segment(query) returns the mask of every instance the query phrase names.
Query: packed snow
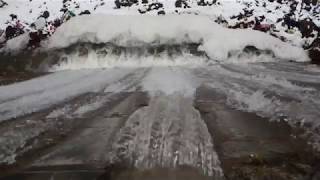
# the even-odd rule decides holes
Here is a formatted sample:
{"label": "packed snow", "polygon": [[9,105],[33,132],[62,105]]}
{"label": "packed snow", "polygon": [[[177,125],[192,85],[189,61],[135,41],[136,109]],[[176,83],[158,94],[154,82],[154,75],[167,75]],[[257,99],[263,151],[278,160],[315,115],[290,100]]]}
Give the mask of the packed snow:
{"label": "packed snow", "polygon": [[[0,122],[6,120],[41,110],[45,109],[55,104],[70,100],[74,97],[76,97],[85,93],[103,91],[106,86],[111,82],[116,81],[130,72],[130,70],[126,71],[123,69],[112,69],[110,70],[86,70],[70,72],[68,71],[64,71],[29,81],[27,81],[17,85],[5,86],[0,88],[0,115],[1,113]],[[78,83],[84,81],[88,83]]]}

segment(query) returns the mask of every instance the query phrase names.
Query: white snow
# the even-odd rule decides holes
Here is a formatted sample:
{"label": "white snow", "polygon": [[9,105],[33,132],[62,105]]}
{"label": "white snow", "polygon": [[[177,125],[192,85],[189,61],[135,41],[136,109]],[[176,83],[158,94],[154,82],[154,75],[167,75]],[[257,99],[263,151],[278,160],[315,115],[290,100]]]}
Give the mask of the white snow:
{"label": "white snow", "polygon": [[[233,19],[232,16],[242,14],[244,9],[253,10],[253,16],[249,17],[248,21],[254,20],[254,17],[264,16],[267,18],[261,23],[271,24],[275,24],[277,28],[281,32],[273,32],[273,33],[286,38],[288,42],[296,46],[300,46],[308,42],[310,40],[302,38],[298,30],[294,30],[293,34],[285,32],[286,28],[281,27],[281,22],[277,24],[277,20],[290,12],[290,5],[292,2],[281,4],[274,2],[270,2],[267,0],[261,0],[257,1],[251,0],[217,0],[216,5],[202,7],[197,5],[197,0],[189,0],[187,1],[191,8],[175,8],[175,0],[150,0],[149,3],[158,2],[163,4],[163,8],[146,12],[146,14],[155,15],[161,10],[165,11],[166,14],[196,14],[209,17],[212,21],[221,16],[228,21],[229,25],[234,25],[242,21],[242,20]],[[10,22],[9,14],[16,14],[23,24],[30,24],[35,22],[46,9],[50,12],[49,21],[62,17],[63,13],[59,11],[62,7],[62,0],[35,0],[31,1],[25,0],[9,0],[8,5],[0,9],[0,29],[5,29]],[[115,4],[113,0],[74,0],[66,3],[68,9],[77,14],[85,10],[89,10],[93,14],[124,15],[135,15],[139,14],[138,9],[142,10],[147,8],[147,5],[142,4],[140,0],[138,5],[134,5],[130,7],[115,9]],[[316,25],[320,26],[320,5],[314,7],[309,11],[302,9],[302,2],[300,1],[294,14],[294,17],[297,21],[302,20],[307,17],[312,19]]]}
{"label": "white snow", "polygon": [[41,0],[31,0],[33,1],[25,0],[10,0],[6,2],[8,2],[8,6],[4,6],[3,8],[0,8],[0,29],[4,29],[6,26],[6,24],[12,19],[8,16],[11,14],[16,14],[21,21],[30,24],[36,21],[39,16],[46,10],[50,11],[50,16],[52,16],[48,19],[52,20],[59,17],[63,13],[59,12],[59,11],[62,6],[62,0],[45,0],[47,1]]}
{"label": "white snow", "polygon": [[41,30],[46,26],[46,22],[45,18],[41,17],[34,22],[36,23],[34,23],[37,30]]}
{"label": "white snow", "polygon": [[27,45],[29,41],[29,36],[28,34],[24,34],[22,35],[12,39],[8,40],[4,49],[2,50],[9,52],[14,52],[23,50]]}
{"label": "white snow", "polygon": [[[276,2],[270,2],[267,0],[261,0],[256,3],[254,0],[220,0],[216,1],[221,5],[216,5],[204,7],[197,6],[196,0],[189,0],[188,3],[191,7],[191,9],[175,8],[175,0],[159,0],[155,1],[149,0],[152,2],[159,2],[163,4],[164,8],[161,8],[168,14],[175,13],[175,9],[180,13],[195,13],[212,17],[216,17],[221,15],[232,24],[237,22],[229,17],[236,15],[243,11],[243,9],[249,7],[246,5],[250,4],[249,9],[254,9],[254,15],[257,16],[266,15],[266,21],[274,23],[285,14],[290,11],[289,5],[285,4],[281,5]],[[52,20],[61,16],[63,14],[59,11],[62,6],[62,0],[35,0],[31,1],[25,0],[8,0],[8,6],[3,7],[0,12],[0,28],[4,28],[5,23],[9,20],[9,14],[12,13],[17,14],[21,20],[30,24],[36,20],[40,16],[43,11],[48,10],[51,15],[49,19]],[[146,9],[145,5],[142,4],[133,6],[129,8],[114,9],[115,5],[113,0],[105,0],[103,6],[101,0],[75,0],[75,1],[67,3],[68,7],[77,14],[84,10],[88,10],[93,13],[114,14],[122,15],[125,14],[138,14],[138,9]],[[318,15],[314,15],[310,12],[303,10],[300,13],[301,6],[301,2],[299,2],[295,15],[297,18],[310,17],[314,20],[316,24],[320,25],[320,20]],[[314,7],[315,12],[319,12],[320,8]],[[150,11],[149,14],[157,14],[157,11]],[[266,2],[266,7],[261,6]],[[79,9],[75,7],[79,5]],[[272,11],[268,13],[267,11]]]}
{"label": "white snow", "polygon": [[225,61],[228,57],[228,53],[232,51],[240,51],[245,47],[251,45],[256,47],[261,50],[270,50],[274,52],[275,56],[281,59],[299,61],[308,61],[307,55],[302,48],[292,46],[281,41],[264,33],[250,30],[233,30],[224,28],[212,22],[209,18],[201,16],[186,15],[148,16],[120,16],[104,15],[81,16],[72,19],[60,27],[54,35],[45,43],[44,47],[50,49],[63,48],[79,42],[102,43],[113,43],[122,46],[134,46],[144,44],[170,44],[193,43],[201,43],[199,49],[205,51],[208,56],[212,59],[220,61]]}

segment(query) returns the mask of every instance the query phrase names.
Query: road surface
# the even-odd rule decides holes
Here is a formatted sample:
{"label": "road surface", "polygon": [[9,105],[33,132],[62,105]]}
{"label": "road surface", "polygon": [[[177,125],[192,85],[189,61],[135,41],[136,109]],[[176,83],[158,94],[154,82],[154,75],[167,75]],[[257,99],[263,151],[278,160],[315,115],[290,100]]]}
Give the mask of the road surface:
{"label": "road surface", "polygon": [[293,63],[271,63],[233,64],[220,64],[190,67],[186,66],[94,69],[61,71],[49,74],[26,81],[0,87],[0,174],[1,180],[25,179],[39,180],[92,179],[226,179],[244,179],[249,176],[255,179],[295,179],[303,176],[312,178],[317,176],[316,172],[320,171],[316,149],[319,142],[320,112],[320,70],[316,67]]}

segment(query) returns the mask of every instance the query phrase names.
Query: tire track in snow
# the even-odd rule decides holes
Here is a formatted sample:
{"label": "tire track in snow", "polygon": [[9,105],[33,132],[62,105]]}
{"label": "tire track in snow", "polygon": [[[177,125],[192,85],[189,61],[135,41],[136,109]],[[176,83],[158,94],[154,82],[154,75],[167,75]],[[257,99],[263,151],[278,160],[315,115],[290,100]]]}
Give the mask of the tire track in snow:
{"label": "tire track in snow", "polygon": [[112,96],[125,96],[121,100],[110,106],[111,102],[106,106],[101,107],[100,113],[94,113],[94,116],[88,117],[86,118],[88,121],[82,123],[74,133],[67,139],[51,149],[50,151],[39,158],[33,163],[33,167],[50,166],[73,165],[84,165],[102,169],[108,164],[108,152],[111,146],[110,145],[115,137],[115,133],[122,127],[128,116],[141,106],[141,105],[147,98],[145,94],[140,92],[135,92],[131,93],[116,93]]}
{"label": "tire track in snow", "polygon": [[111,153],[112,162],[119,163],[126,163],[134,167],[141,169],[149,169],[157,167],[169,167],[190,166],[196,168],[201,169],[203,174],[217,178],[221,178],[223,174],[221,169],[219,160],[214,150],[211,137],[205,124],[201,118],[199,112],[193,108],[193,102],[192,98],[186,98],[179,94],[171,95],[159,95],[151,98],[149,106],[141,109],[131,115],[125,125],[116,136],[118,140],[112,145],[113,149]]}
{"label": "tire track in snow", "polygon": [[[78,97],[66,100],[62,104],[58,105],[54,109],[40,110],[36,113],[16,119],[16,120],[3,123],[2,122],[0,142],[0,164],[4,163],[8,163],[10,164],[15,162],[16,157],[34,148],[32,145],[37,139],[41,138],[41,135],[49,131],[60,131],[57,133],[65,134],[69,128],[77,125],[77,119],[82,122],[83,121],[78,119],[88,118],[93,115],[91,112],[99,109],[100,107],[117,100],[113,96],[117,95],[117,93],[112,94],[103,92],[107,85],[100,88],[102,92],[85,93],[87,94],[78,95]],[[123,80],[131,78],[131,82],[134,82],[132,78],[135,77],[137,82],[142,78],[141,74],[145,74],[145,70],[136,70],[131,73],[132,69],[127,73],[119,73],[120,77],[115,78],[112,83],[107,81],[108,85],[115,83],[120,79]],[[90,105],[90,109],[84,107]]]}
{"label": "tire track in snow", "polygon": [[140,82],[149,70],[145,68],[139,68],[129,73],[119,79],[114,80],[113,82],[108,83],[105,87],[101,88],[100,92],[95,93],[95,96],[89,99],[86,103],[82,104],[68,104],[62,107],[59,107],[51,112],[46,118],[68,118],[85,117],[85,114],[89,113],[98,109],[102,107],[106,103],[112,100],[112,96],[119,93],[129,92],[133,92],[139,89],[139,84]]}
{"label": "tire track in snow", "polygon": [[223,174],[221,169],[219,160],[216,154],[212,143],[212,139],[204,122],[201,118],[199,113],[193,106],[193,94],[199,83],[200,82],[194,82],[195,78],[192,74],[192,70],[184,70],[178,67],[171,67],[167,68],[153,68],[142,82],[143,89],[149,92],[151,100],[148,106],[140,109],[130,116],[124,127],[120,129],[112,146],[112,150],[110,153],[112,163],[124,163],[131,167],[142,169],[150,169],[158,167],[172,167],[189,166],[201,170],[203,174],[217,178],[222,178]]}

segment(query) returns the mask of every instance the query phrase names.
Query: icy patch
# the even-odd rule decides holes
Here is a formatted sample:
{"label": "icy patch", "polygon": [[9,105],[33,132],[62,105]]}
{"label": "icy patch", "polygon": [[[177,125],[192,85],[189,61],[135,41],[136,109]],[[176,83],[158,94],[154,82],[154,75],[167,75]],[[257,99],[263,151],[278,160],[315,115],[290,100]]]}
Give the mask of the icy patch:
{"label": "icy patch", "polygon": [[271,50],[277,58],[286,60],[303,61],[307,61],[308,57],[305,51],[301,48],[292,46],[266,34],[261,32],[249,30],[233,30],[224,28],[213,22],[208,18],[203,16],[182,15],[152,16],[108,16],[102,15],[83,16],[74,18],[61,26],[57,31],[43,46],[47,49],[51,49],[64,48],[80,42],[97,43],[112,43],[121,46],[133,46],[149,44],[169,44],[198,43],[202,45],[198,49],[205,52],[212,59],[222,61],[227,60],[229,52],[236,51],[241,51],[247,46],[254,46],[258,49],[263,50]]}
{"label": "icy patch", "polygon": [[274,108],[273,104],[277,104],[277,101],[274,99],[270,99],[265,97],[265,95],[263,91],[257,91],[252,94],[247,94],[240,92],[231,90],[230,92],[231,94],[228,99],[230,105],[231,104],[239,109],[244,110],[251,112],[257,112],[266,111],[274,109]]}
{"label": "icy patch", "polygon": [[138,90],[142,79],[144,78],[149,71],[150,70],[142,68],[140,69],[139,69],[135,72],[129,75],[124,79],[122,79],[110,85],[103,91],[107,93],[109,92],[113,93],[128,92],[134,92]]}
{"label": "icy patch", "polygon": [[206,61],[205,57],[200,57],[192,55],[193,54],[183,53],[178,56],[170,56],[166,53],[162,53],[155,55],[149,55],[127,54],[123,53],[119,55],[111,54],[106,55],[102,55],[92,50],[88,54],[84,56],[80,56],[76,53],[69,55],[65,56],[65,60],[63,60],[57,64],[53,65],[50,70],[51,71],[71,70],[80,69],[110,68],[119,67],[133,68],[140,67],[145,67],[160,66],[164,67],[169,66],[196,66],[203,65]]}
{"label": "icy patch", "polygon": [[64,106],[63,108],[57,109],[53,111],[45,117],[48,119],[54,119],[58,118],[62,116],[66,116],[66,118],[67,118],[71,117],[70,118],[72,117],[68,115],[71,110],[71,109],[70,105],[66,105],[68,106]]}
{"label": "icy patch", "polygon": [[[244,80],[251,81],[249,82],[254,82],[258,85],[260,85],[264,87],[268,87],[269,90],[274,89],[274,87],[274,86],[278,86],[275,88],[279,89],[278,87],[282,88],[286,88],[286,91],[302,91],[300,92],[310,91],[308,92],[317,91],[313,88],[309,87],[302,87],[295,84],[289,81],[283,77],[281,76],[270,75],[270,74],[259,72],[261,73],[255,73],[258,75],[246,75],[242,73],[232,72],[218,66],[215,67],[211,69],[214,69],[212,70],[219,71],[218,72],[229,76],[234,78],[238,78]],[[236,64],[237,68],[238,67],[242,65]]]}

